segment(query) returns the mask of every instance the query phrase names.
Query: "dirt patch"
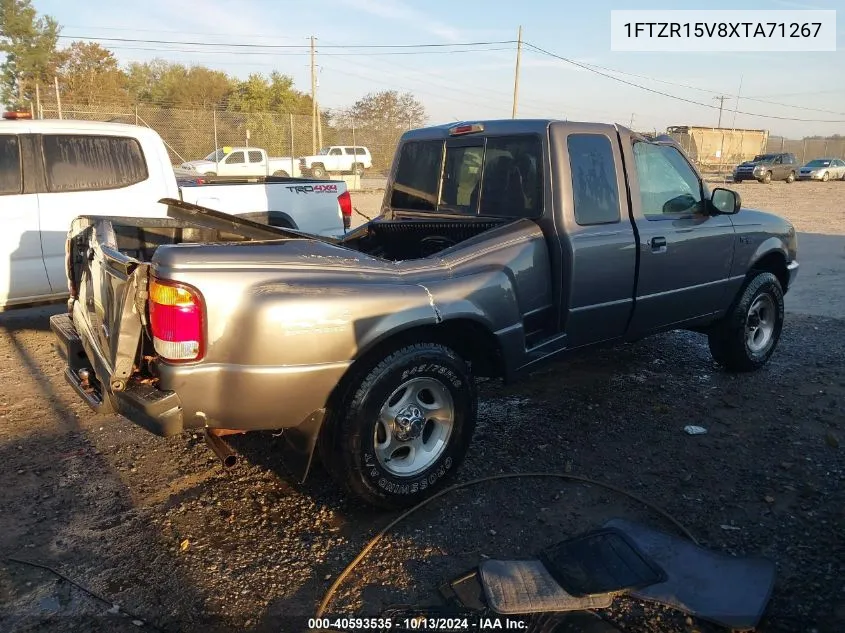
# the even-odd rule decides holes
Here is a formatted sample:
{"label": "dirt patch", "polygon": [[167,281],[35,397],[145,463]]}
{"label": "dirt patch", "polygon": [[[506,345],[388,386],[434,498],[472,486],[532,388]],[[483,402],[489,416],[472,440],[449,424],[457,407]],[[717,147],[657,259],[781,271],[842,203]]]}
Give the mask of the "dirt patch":
{"label": "dirt patch", "polygon": [[[330,583],[373,533],[393,517],[364,507],[339,493],[319,467],[305,485],[296,484],[279,458],[277,439],[267,434],[232,439],[244,459],[234,471],[222,471],[199,435],[160,439],[116,416],[93,416],[64,383],[46,323],[52,308],[0,314],[0,459],[4,481],[0,495],[0,629],[7,631],[132,631],[145,630],[45,572],[5,561],[7,555],[48,563],[166,631],[299,631]],[[778,563],[777,583],[763,632],[844,631],[845,509],[845,320],[789,314],[780,349],[762,372],[738,376],[723,373],[712,363],[703,336],[674,332],[634,344],[594,351],[554,365],[516,385],[484,384],[478,431],[457,481],[498,473],[566,470],[629,489],[666,508],[707,546],[736,555],[765,555]],[[389,604],[435,601],[435,585],[478,564],[485,557],[529,557],[546,545],[621,516],[673,529],[643,507],[596,487],[552,481],[503,481],[456,493],[408,519],[374,551],[339,593],[330,613],[375,613]],[[782,212],[804,231],[843,235],[843,183],[750,184],[739,186],[747,204]],[[665,609],[620,598],[606,615],[633,633],[717,630]],[[682,430],[689,423],[706,427],[707,435],[689,437]],[[821,191],[814,202],[799,203],[812,191]]]}

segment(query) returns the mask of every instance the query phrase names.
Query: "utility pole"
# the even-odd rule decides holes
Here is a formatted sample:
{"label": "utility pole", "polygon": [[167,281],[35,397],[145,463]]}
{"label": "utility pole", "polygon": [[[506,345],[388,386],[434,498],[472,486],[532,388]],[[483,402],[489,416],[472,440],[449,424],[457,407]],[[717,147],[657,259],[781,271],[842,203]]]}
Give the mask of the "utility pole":
{"label": "utility pole", "polygon": [[633,130],[633,125],[635,117],[635,113],[632,113],[631,116],[629,125],[629,129]]}
{"label": "utility pole", "polygon": [[721,128],[721,124],[724,101],[729,97],[723,95],[714,97],[714,99],[720,100],[719,113],[719,117],[718,121],[717,128]]}
{"label": "utility pole", "polygon": [[520,24],[518,31],[517,50],[514,83],[514,90],[512,110],[512,118],[516,118],[517,111],[519,80],[520,67],[522,47],[522,28]]}
{"label": "utility pole", "polygon": [[60,93],[57,76],[54,76],[54,86],[57,105],[58,115],[58,119],[63,119],[63,114],[62,110]]}
{"label": "utility pole", "polygon": [[311,84],[312,108],[312,155],[317,154],[317,118],[318,112],[316,92],[316,83],[315,48],[315,36],[310,36],[310,52]]}

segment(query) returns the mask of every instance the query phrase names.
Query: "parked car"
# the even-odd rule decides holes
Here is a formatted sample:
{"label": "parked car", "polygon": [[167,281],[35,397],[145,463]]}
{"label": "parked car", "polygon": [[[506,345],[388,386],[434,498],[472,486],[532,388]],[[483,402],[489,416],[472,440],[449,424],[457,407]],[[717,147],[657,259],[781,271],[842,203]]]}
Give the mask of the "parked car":
{"label": "parked car", "polygon": [[762,183],[769,183],[773,180],[780,180],[792,183],[796,178],[799,167],[796,157],[791,153],[774,153],[755,156],[752,160],[741,164],[736,167],[733,174],[733,178],[735,182],[754,179]]}
{"label": "parked car", "polygon": [[330,173],[337,173],[363,175],[365,170],[372,168],[372,158],[368,148],[357,146],[332,146],[323,148],[314,156],[305,156],[300,158],[300,168],[303,174],[307,174],[317,178],[324,178]]}
{"label": "parked car", "polygon": [[149,128],[123,124],[66,120],[9,120],[0,122],[0,216],[3,222],[0,244],[0,308],[40,301],[50,301],[67,296],[65,249],[67,233],[73,219],[82,213],[166,218],[166,206],[158,203],[161,198],[176,198],[232,213],[262,217],[273,224],[323,235],[342,235],[351,221],[351,201],[345,183],[337,181],[305,180],[254,183],[202,185],[184,170],[174,171],[160,136]]}
{"label": "parked car", "polygon": [[252,147],[225,147],[216,150],[201,160],[189,161],[182,163],[181,168],[194,170],[206,176],[237,177],[268,176],[289,177],[301,177],[298,161],[292,157],[269,157],[264,149]]}
{"label": "parked car", "polygon": [[845,180],[845,160],[833,158],[824,158],[810,161],[799,170],[799,180],[819,180],[825,182],[832,180]]}
{"label": "parked car", "polygon": [[[220,434],[282,428],[288,445],[286,463],[305,478],[315,449],[334,479],[371,504],[390,507],[413,505],[441,488],[466,454],[477,418],[476,376],[514,380],[563,355],[613,341],[632,341],[665,330],[684,329],[707,334],[713,358],[730,371],[749,371],[763,366],[776,350],[784,320],[784,298],[799,270],[794,226],[778,216],[741,207],[739,193],[722,188],[710,189],[677,144],[669,140],[650,140],[615,125],[533,120],[504,120],[417,129],[403,134],[387,185],[381,215],[338,240],[302,236],[172,201],[168,220],[80,217],[69,232],[70,313],[53,317],[51,324],[67,364],[66,378],[97,412],[115,411],[163,436],[201,428],[217,454],[229,456]],[[103,304],[96,317],[90,310],[92,296]]]}

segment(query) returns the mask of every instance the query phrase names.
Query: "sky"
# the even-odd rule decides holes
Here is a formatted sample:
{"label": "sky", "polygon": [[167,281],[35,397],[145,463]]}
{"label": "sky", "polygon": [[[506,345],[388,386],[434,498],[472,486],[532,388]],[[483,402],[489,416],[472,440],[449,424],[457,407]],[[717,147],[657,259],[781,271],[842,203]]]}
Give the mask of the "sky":
{"label": "sky", "polygon": [[[771,134],[797,138],[807,135],[845,134],[845,5],[841,0],[669,1],[633,2],[618,0],[521,0],[515,3],[498,0],[322,0],[318,2],[282,0],[79,0],[33,0],[38,13],[54,16],[62,27],[62,46],[75,39],[94,40],[111,49],[122,64],[159,58],[215,68],[239,77],[277,70],[292,77],[298,90],[310,91],[309,51],[309,36],[317,37],[318,99],[323,108],[344,108],[368,93],[388,89],[412,92],[425,106],[431,123],[511,117],[514,85],[515,44],[488,44],[470,52],[442,46],[411,50],[342,48],[357,45],[450,44],[515,40],[522,25],[524,41],[548,51],[634,83],[700,103],[696,105],[637,88],[523,47],[517,116],[617,122],[642,131],[663,130],[670,125],[716,126],[719,115],[717,95],[725,95],[722,127],[769,129]],[[610,11],[614,9],[757,9],[763,22],[769,9],[837,9],[837,52],[670,53],[612,52],[610,44]],[[262,49],[108,41],[104,38],[285,46],[293,48]],[[763,114],[807,121],[763,118]]]}

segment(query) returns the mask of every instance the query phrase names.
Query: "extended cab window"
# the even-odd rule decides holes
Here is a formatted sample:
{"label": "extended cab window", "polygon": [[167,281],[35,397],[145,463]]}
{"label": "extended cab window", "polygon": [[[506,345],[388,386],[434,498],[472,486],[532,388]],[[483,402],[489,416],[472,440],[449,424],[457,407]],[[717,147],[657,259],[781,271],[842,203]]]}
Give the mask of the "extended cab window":
{"label": "extended cab window", "polygon": [[412,141],[404,144],[400,154],[396,174],[392,188],[390,206],[396,209],[423,211],[435,211],[437,204],[443,152],[443,141]]}
{"label": "extended cab window", "polygon": [[48,192],[59,192],[111,189],[129,186],[143,181],[148,178],[147,166],[140,145],[136,139],[123,137],[86,135],[60,134],[54,135],[44,134],[42,138]]}
{"label": "extended cab window", "polygon": [[574,212],[577,224],[584,226],[618,222],[620,218],[619,196],[613,150],[609,137],[597,134],[570,134],[567,139],[567,143],[572,181]]}
{"label": "extended cab window", "polygon": [[489,137],[487,142],[483,180],[481,192],[481,204],[480,215],[528,218],[538,217],[542,212],[542,181],[540,175],[542,171],[542,145],[539,137],[525,135],[506,137]]}
{"label": "extended cab window", "polygon": [[19,143],[16,135],[0,135],[0,195],[18,194],[21,193],[21,167]]}
{"label": "extended cab window", "polygon": [[440,202],[441,206],[445,207],[450,211],[455,211],[474,215],[476,211],[481,178],[484,150],[483,144],[472,146],[447,146]]}
{"label": "extended cab window", "polygon": [[701,184],[695,172],[677,149],[671,146],[638,141],[632,146],[638,177],[643,214],[649,219],[658,219],[668,214],[682,214],[699,212],[702,205],[702,197]]}
{"label": "extended cab window", "polygon": [[248,158],[250,163],[258,163],[262,162],[262,153],[259,151],[248,151]]}

